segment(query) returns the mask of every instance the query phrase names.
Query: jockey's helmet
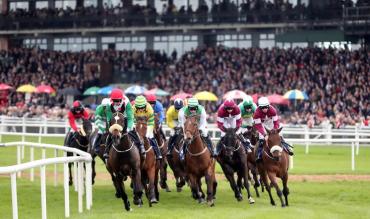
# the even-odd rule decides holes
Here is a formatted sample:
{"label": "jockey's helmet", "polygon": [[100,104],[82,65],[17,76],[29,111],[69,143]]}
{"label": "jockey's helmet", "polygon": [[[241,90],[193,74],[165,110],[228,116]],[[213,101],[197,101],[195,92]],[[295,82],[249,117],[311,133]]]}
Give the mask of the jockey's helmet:
{"label": "jockey's helmet", "polygon": [[174,106],[176,110],[180,110],[184,105],[184,101],[182,99],[178,98],[176,100],[175,98],[174,105]]}
{"label": "jockey's helmet", "polygon": [[72,110],[76,113],[78,112],[79,113],[83,111],[84,109],[84,108],[81,102],[77,100],[73,102],[73,105]]}
{"label": "jockey's helmet", "polygon": [[155,95],[153,94],[148,94],[150,95],[146,95],[146,100],[151,104],[155,104],[157,99]]}
{"label": "jockey's helmet", "polygon": [[225,100],[223,104],[224,104],[225,111],[226,110],[233,109],[236,105],[233,99],[228,99],[226,100]]}
{"label": "jockey's helmet", "polygon": [[135,99],[135,106],[137,109],[141,109],[146,107],[147,103],[147,101],[145,97],[141,95],[139,97],[138,95]]}
{"label": "jockey's helmet", "polygon": [[270,103],[267,97],[260,97],[258,100],[258,107],[261,108],[268,108],[270,105]]}
{"label": "jockey's helmet", "polygon": [[248,95],[244,100],[243,103],[244,108],[252,108],[253,104],[253,98],[252,97]]}
{"label": "jockey's helmet", "polygon": [[199,102],[198,101],[196,98],[191,98],[188,100],[188,104],[189,110],[197,110],[198,106],[199,106]]}

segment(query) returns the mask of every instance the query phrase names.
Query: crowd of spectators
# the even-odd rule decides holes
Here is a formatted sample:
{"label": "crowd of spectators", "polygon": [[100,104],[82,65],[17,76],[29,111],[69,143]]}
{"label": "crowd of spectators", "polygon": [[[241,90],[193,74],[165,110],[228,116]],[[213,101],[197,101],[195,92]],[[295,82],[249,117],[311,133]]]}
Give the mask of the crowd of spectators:
{"label": "crowd of spectators", "polygon": [[61,9],[62,8],[43,8],[31,10],[21,9],[11,10],[6,13],[0,15],[0,29],[6,29],[39,28],[58,28],[113,26],[131,26],[184,24],[187,23],[228,23],[240,22],[244,23],[275,22],[294,21],[310,19],[314,20],[319,19],[341,19],[343,14],[343,7],[364,6],[368,6],[367,1],[359,0],[354,4],[352,0],[333,1],[332,3],[318,7],[311,7],[303,3],[293,5],[287,1],[281,0],[267,1],[269,0],[247,0],[237,6],[236,1],[223,0],[212,5],[207,5],[205,1],[200,1],[198,8],[193,8],[191,4],[187,5],[176,5],[170,2],[163,4],[162,10],[149,5],[144,6],[140,5],[130,5],[122,6],[122,4],[114,6],[103,5],[101,8],[91,6]]}
{"label": "crowd of spectators", "polygon": [[[250,94],[268,95],[276,93],[283,94],[290,89],[298,89],[307,92],[310,100],[293,102],[288,106],[278,106],[284,123],[317,125],[329,122],[338,128],[344,125],[351,125],[368,119],[370,110],[369,101],[370,56],[369,51],[362,49],[356,51],[314,48],[270,49],[251,48],[246,49],[219,47],[200,47],[186,53],[177,60],[169,57],[162,53],[151,51],[140,52],[136,51],[119,51],[111,50],[79,52],[79,53],[47,51],[35,49],[13,49],[9,51],[0,51],[0,82],[8,84],[15,88],[23,84],[31,84],[36,85],[45,84],[50,85],[57,90],[69,87],[73,87],[83,91],[90,86],[99,85],[99,72],[87,72],[84,69],[88,63],[98,63],[103,60],[107,60],[114,64],[119,71],[131,71],[158,68],[159,74],[146,87],[151,88],[158,87],[173,94],[182,91],[190,93],[205,90],[213,92],[221,98],[227,91],[235,89],[243,90]],[[22,115],[33,116],[44,114],[48,117],[56,117],[65,115],[64,110],[65,97],[59,94],[55,95],[33,94],[27,102],[24,94],[13,91],[8,94],[8,103],[1,108],[1,114],[18,116]],[[215,103],[207,102],[207,109],[210,114],[210,122],[214,121],[216,110],[221,101]],[[163,100],[165,106],[169,106],[169,98]]]}
{"label": "crowd of spectators", "polygon": [[[328,119],[337,127],[362,121],[369,116],[370,110],[369,100],[370,86],[369,88],[370,69],[369,52],[363,49],[356,51],[328,49],[310,48],[278,49],[280,48],[267,49],[253,48],[248,49],[230,48],[220,46],[211,48],[198,48],[183,55],[178,62],[167,66],[153,82],[152,87],[157,86],[172,93],[182,91],[190,93],[203,90],[214,92],[217,96],[222,97],[228,90],[239,89],[244,90],[248,93],[266,95],[275,94],[283,94],[290,89],[298,89],[307,92],[310,100],[292,102],[290,107],[281,107],[284,122],[297,124],[310,122],[316,125]],[[217,105],[209,104],[208,111],[215,112]]]}

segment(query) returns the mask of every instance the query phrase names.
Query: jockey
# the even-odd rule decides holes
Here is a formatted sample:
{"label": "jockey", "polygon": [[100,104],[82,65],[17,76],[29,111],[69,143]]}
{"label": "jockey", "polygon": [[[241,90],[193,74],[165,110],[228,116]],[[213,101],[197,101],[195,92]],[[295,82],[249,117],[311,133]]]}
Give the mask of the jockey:
{"label": "jockey", "polygon": [[[124,96],[122,91],[119,89],[113,89],[110,95],[109,103],[105,102],[106,104],[99,105],[95,113],[95,123],[98,128],[98,133],[94,139],[92,140],[92,144],[96,151],[98,151],[98,148],[104,133],[107,133],[109,129],[108,125],[106,125],[103,123],[109,124],[110,121],[114,113],[117,112],[123,113],[127,120],[127,130],[130,136],[133,140],[138,148],[142,157],[145,157],[145,151],[144,147],[140,141],[135,130],[133,128],[133,123],[134,117],[132,107],[128,99]],[[111,143],[110,135],[109,134],[106,140],[106,144],[105,151],[103,156],[107,159],[109,156],[109,152],[112,141]]]}
{"label": "jockey", "polygon": [[168,146],[168,149],[167,156],[171,156],[172,155],[172,151],[173,149],[178,136],[179,136],[179,131],[176,130],[179,130],[181,128],[179,123],[178,121],[178,117],[179,111],[183,108],[184,104],[184,102],[182,99],[178,98],[174,100],[174,105],[170,106],[171,107],[167,110],[166,117],[166,122],[168,127],[175,130],[174,131],[173,135],[169,138]]}
{"label": "jockey", "polygon": [[256,104],[253,102],[253,98],[252,97],[248,95],[243,101],[243,102],[239,104],[239,106],[241,113],[242,119],[243,119],[241,132],[243,133],[245,132],[247,128],[253,127],[254,122],[253,120],[253,116],[257,108]]}
{"label": "jockey", "polygon": [[66,137],[65,142],[65,146],[67,146],[69,147],[73,139],[76,135],[79,130],[79,129],[76,124],[76,120],[78,120],[82,118],[87,119],[89,119],[89,114],[87,110],[85,109],[80,101],[74,101],[72,107],[68,113],[68,116],[69,124],[71,128]]}
{"label": "jockey", "polygon": [[[209,136],[208,137],[208,132],[206,128],[207,124],[206,117],[207,117],[206,112],[203,106],[201,106],[196,98],[190,98],[188,101],[188,105],[180,110],[178,119],[181,126],[184,130],[184,126],[186,118],[187,117],[195,114],[199,116],[199,128],[201,135],[202,138],[205,142],[209,151],[210,151],[212,157],[215,157],[215,154],[213,148],[212,142]],[[184,161],[187,148],[187,145],[183,145],[183,149],[180,153],[180,160]]]}
{"label": "jockey", "polygon": [[144,117],[148,118],[147,131],[146,136],[148,139],[156,155],[157,160],[163,159],[162,158],[162,156],[156,140],[154,136],[154,111],[151,105],[149,104],[144,96],[140,95],[141,96],[137,96],[135,100],[135,104],[133,108],[134,114],[135,119],[139,117]]}
{"label": "jockey", "polygon": [[[241,113],[239,108],[232,99],[226,99],[223,104],[219,107],[217,115],[217,125],[218,127],[221,131],[221,139],[218,143],[216,147],[216,155],[220,154],[221,148],[221,143],[222,139],[225,135],[225,129],[228,128],[234,128],[238,131],[236,132],[238,133],[242,123]],[[250,142],[243,137],[244,138],[240,138],[244,147],[246,151],[250,151],[249,146],[250,146]]]}
{"label": "jockey", "polygon": [[[255,126],[259,133],[259,140],[258,145],[256,162],[261,162],[262,160],[262,154],[264,141],[267,139],[267,135],[265,129],[265,127],[269,129],[277,129],[280,127],[279,120],[277,113],[277,110],[272,106],[271,106],[267,97],[262,97],[258,99],[258,106],[257,110],[256,110],[253,118],[255,123]],[[281,137],[281,142],[283,147],[288,151],[289,155],[293,156],[293,152],[290,145],[282,138]]]}
{"label": "jockey", "polygon": [[153,94],[149,94],[151,95],[147,95],[146,98],[148,102],[152,107],[154,111],[155,115],[158,115],[159,121],[160,129],[159,129],[161,133],[160,134],[164,137],[162,138],[166,139],[165,135],[162,129],[162,124],[163,124],[165,119],[164,110],[162,103],[158,101],[155,95]]}

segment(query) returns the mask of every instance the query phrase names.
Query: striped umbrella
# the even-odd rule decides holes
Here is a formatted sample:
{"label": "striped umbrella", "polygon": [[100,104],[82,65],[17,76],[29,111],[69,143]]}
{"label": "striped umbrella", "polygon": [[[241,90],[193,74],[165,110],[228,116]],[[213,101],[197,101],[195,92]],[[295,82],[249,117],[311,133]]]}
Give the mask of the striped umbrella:
{"label": "striped umbrella", "polygon": [[301,91],[296,89],[294,90],[290,90],[284,94],[284,98],[286,99],[295,100],[306,100],[308,99],[308,95],[303,91]]}
{"label": "striped umbrella", "polygon": [[143,94],[148,90],[145,87],[137,85],[133,85],[135,86],[131,86],[124,90],[126,91],[123,91],[127,94],[131,94],[138,95]]}
{"label": "striped umbrella", "polygon": [[158,88],[153,88],[155,89],[147,90],[144,94],[145,96],[149,95],[162,96],[168,96],[169,94],[169,93],[163,90]]}
{"label": "striped umbrella", "polygon": [[248,95],[244,92],[240,90],[234,90],[227,92],[223,97],[223,99],[245,99]]}

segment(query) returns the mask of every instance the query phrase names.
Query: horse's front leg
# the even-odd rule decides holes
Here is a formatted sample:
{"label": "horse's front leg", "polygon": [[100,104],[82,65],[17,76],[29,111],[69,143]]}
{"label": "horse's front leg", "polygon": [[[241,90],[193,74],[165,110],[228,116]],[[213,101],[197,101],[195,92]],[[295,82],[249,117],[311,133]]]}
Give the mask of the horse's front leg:
{"label": "horse's front leg", "polygon": [[279,187],[277,181],[276,174],[272,172],[268,172],[268,176],[270,180],[272,185],[273,185],[276,190],[278,196],[281,202],[281,206],[284,207],[286,206],[283,199],[283,195],[282,192]]}
{"label": "horse's front leg", "polygon": [[155,168],[155,164],[149,171],[148,175],[149,183],[149,189],[148,187],[149,193],[149,200],[151,204],[159,203],[156,197],[155,188],[155,172],[156,174]]}
{"label": "horse's front leg", "polygon": [[92,183],[94,186],[96,174],[95,167],[95,155],[92,160],[92,164],[91,162],[92,168],[92,177],[91,175],[92,179]]}
{"label": "horse's front leg", "polygon": [[137,168],[132,170],[132,179],[133,185],[134,201],[133,199],[134,204],[139,206],[140,208],[143,204],[142,198],[143,190],[143,185],[141,181],[141,174],[140,167],[138,164]]}
{"label": "horse's front leg", "polygon": [[[270,201],[271,205],[275,206],[276,205],[271,193],[271,188],[269,183],[268,180],[267,174],[263,168],[264,167],[259,166],[258,168],[259,170],[261,179],[269,195],[270,199]],[[258,165],[262,165],[264,164],[260,164]]]}
{"label": "horse's front leg", "polygon": [[73,163],[68,163],[69,173],[69,184],[70,186],[73,185],[72,170],[71,171]]}
{"label": "horse's front leg", "polygon": [[288,173],[286,173],[286,175],[282,177],[283,187],[283,191],[282,191],[285,198],[286,207],[287,206],[289,206],[288,201],[289,189],[287,185],[288,179]]}
{"label": "horse's front leg", "polygon": [[247,164],[247,160],[245,159],[242,166],[241,173],[244,180],[244,187],[246,188],[249,202],[250,204],[254,204],[255,202],[251,195],[250,190],[249,182],[248,175],[249,177],[249,172]]}
{"label": "horse's front leg", "polygon": [[[171,191],[168,186],[166,180],[167,182],[167,165],[168,167],[166,156],[164,156],[160,166],[160,179],[161,177],[160,184],[161,188],[166,190],[166,192],[171,192]],[[163,154],[165,154],[164,152]]]}
{"label": "horse's front leg", "polygon": [[128,199],[128,197],[125,191],[123,181],[123,176],[122,178],[121,174],[117,174],[117,176],[115,178],[115,183],[117,187],[117,189],[122,195],[121,197],[123,201],[125,209],[127,210],[125,211],[132,211],[131,206],[130,208],[130,203]]}
{"label": "horse's front leg", "polygon": [[242,195],[239,188],[236,183],[234,177],[234,170],[228,165],[224,163],[220,163],[221,165],[221,167],[226,177],[230,184],[230,186],[234,192],[234,195],[238,202],[243,200]]}
{"label": "horse's front leg", "polygon": [[[205,178],[207,186],[207,202],[210,207],[213,207],[214,205],[214,181],[213,174],[211,170],[213,168],[209,167],[207,173],[205,174]],[[233,176],[232,178],[234,178]],[[234,182],[235,184],[235,181]]]}

